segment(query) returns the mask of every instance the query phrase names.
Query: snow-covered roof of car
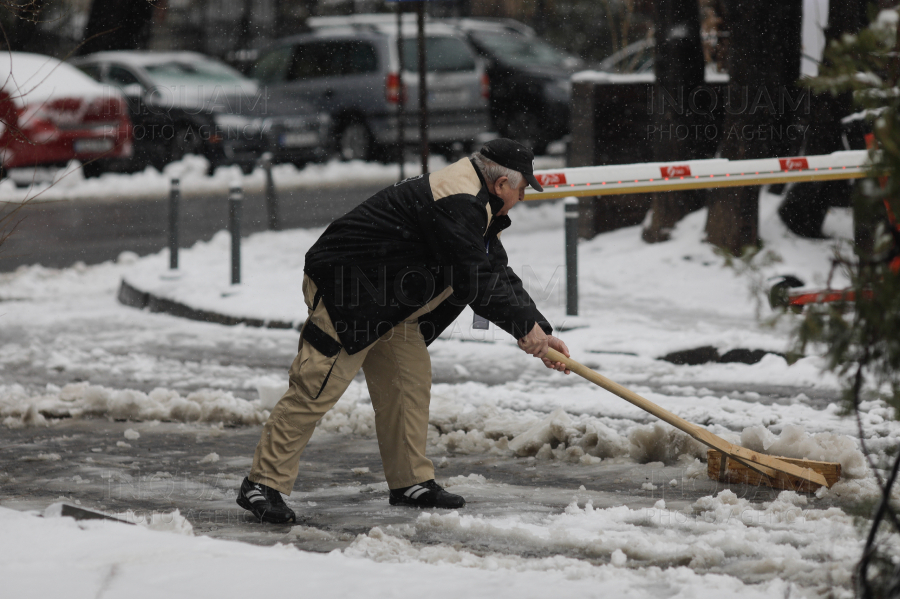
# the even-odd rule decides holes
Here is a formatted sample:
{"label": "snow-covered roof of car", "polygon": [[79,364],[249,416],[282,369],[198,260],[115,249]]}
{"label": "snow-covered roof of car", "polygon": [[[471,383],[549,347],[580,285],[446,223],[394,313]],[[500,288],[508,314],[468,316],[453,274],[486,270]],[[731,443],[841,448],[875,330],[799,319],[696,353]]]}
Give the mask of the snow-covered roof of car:
{"label": "snow-covered roof of car", "polygon": [[75,59],[71,62],[78,64],[82,63],[104,61],[114,61],[136,66],[142,66],[170,62],[182,62],[209,61],[220,62],[216,58],[195,52],[187,51],[162,52],[156,51],[139,51],[123,50],[121,51],[111,51],[99,52]]}
{"label": "snow-covered roof of car", "polygon": [[0,88],[10,95],[17,106],[59,97],[78,97],[89,98],[119,95],[117,92],[97,82],[74,67],[50,56],[19,52],[0,52]]}
{"label": "snow-covered roof of car", "polygon": [[513,19],[503,18],[449,18],[444,21],[466,31],[480,30],[478,31],[511,31],[529,36],[536,36],[535,31],[530,27],[520,22]]}
{"label": "snow-covered roof of car", "polygon": [[[307,20],[307,24],[315,33],[326,31],[330,34],[337,32],[353,32],[370,31],[387,35],[396,35],[397,31],[396,15],[386,14],[360,14],[356,15],[327,17],[313,17]],[[458,35],[454,28],[447,23],[430,19],[426,19],[425,24],[426,34],[435,34]],[[416,35],[417,27],[415,19],[403,18],[403,25],[404,35]]]}

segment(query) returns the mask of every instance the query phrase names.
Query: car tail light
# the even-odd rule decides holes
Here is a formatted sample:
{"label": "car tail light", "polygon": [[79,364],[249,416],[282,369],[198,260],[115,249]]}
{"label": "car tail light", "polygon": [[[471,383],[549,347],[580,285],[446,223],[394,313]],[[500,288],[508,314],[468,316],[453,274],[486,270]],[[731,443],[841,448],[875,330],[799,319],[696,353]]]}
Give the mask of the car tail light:
{"label": "car tail light", "polygon": [[489,77],[486,73],[482,73],[480,81],[481,83],[481,96],[485,99],[490,99],[490,82]]}
{"label": "car tail light", "polygon": [[398,104],[402,101],[405,105],[407,98],[407,90],[406,85],[401,85],[400,75],[397,73],[389,73],[387,76],[385,86],[385,97],[387,102],[391,104]]}
{"label": "car tail light", "polygon": [[83,99],[71,97],[64,97],[35,102],[27,105],[23,117],[23,123],[29,125],[42,122],[54,127],[63,129],[76,127],[82,121],[85,111]]}

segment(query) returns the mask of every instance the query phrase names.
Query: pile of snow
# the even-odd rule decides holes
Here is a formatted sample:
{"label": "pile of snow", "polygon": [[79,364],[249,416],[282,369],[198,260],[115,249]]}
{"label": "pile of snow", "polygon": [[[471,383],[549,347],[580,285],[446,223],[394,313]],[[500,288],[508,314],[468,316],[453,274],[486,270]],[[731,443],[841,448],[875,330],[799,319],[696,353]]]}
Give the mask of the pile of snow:
{"label": "pile of snow", "polygon": [[[16,428],[27,426],[49,426],[49,419],[92,417],[100,417],[135,421],[154,420],[219,423],[251,425],[264,423],[270,412],[261,408],[259,400],[252,402],[236,397],[230,392],[209,389],[193,392],[184,397],[176,391],[159,388],[147,393],[134,390],[112,389],[83,382],[70,384],[60,388],[49,385],[46,393],[35,396],[28,394],[21,385],[0,386],[0,418],[5,427]],[[140,434],[133,430],[131,436],[126,432],[126,438],[133,439]]]}
{"label": "pile of snow", "polygon": [[779,436],[761,426],[746,428],[741,435],[741,445],[755,451],[791,458],[838,462],[842,464],[842,476],[852,478],[860,478],[866,475],[868,467],[857,441],[847,436],[824,432],[810,435],[802,425],[786,425]]}
{"label": "pile of snow", "polygon": [[[187,519],[176,509],[170,512],[154,512],[147,514],[139,514],[131,510],[120,513],[110,514],[111,517],[121,521],[140,526],[149,530],[174,533],[187,536],[193,536],[193,527]],[[62,518],[64,502],[51,503],[40,515],[44,518]]]}

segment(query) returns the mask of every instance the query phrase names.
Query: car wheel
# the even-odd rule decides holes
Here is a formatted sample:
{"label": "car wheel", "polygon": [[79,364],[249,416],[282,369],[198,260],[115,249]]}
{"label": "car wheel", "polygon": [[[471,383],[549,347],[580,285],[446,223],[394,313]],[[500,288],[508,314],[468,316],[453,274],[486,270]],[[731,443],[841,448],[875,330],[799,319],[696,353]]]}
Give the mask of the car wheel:
{"label": "car wheel", "polygon": [[543,139],[543,132],[538,119],[534,113],[523,111],[517,111],[510,116],[507,122],[507,127],[506,136],[521,143],[533,151],[537,155],[543,154],[546,150],[548,142]]}
{"label": "car wheel", "polygon": [[169,160],[170,148],[164,143],[145,143],[140,146],[135,145],[135,151],[132,163],[134,171],[141,171],[149,166],[161,172]]}
{"label": "car wheel", "polygon": [[355,159],[362,160],[366,160],[370,158],[372,147],[372,142],[370,134],[364,123],[353,121],[346,125],[342,130],[339,137],[338,149],[341,159],[349,161]]}
{"label": "car wheel", "polygon": [[169,161],[172,162],[182,159],[187,154],[203,155],[203,142],[195,129],[187,124],[180,124],[175,127],[174,134],[170,142],[169,149]]}
{"label": "car wheel", "polygon": [[82,167],[83,176],[86,178],[95,178],[100,176],[106,170],[104,162],[100,159],[94,159],[84,163]]}

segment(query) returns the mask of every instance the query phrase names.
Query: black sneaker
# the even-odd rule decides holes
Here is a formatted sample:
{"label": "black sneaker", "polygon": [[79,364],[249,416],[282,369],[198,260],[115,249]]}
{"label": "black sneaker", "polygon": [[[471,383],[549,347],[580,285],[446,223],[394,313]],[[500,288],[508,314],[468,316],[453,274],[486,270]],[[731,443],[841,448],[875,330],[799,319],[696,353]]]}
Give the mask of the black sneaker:
{"label": "black sneaker", "polygon": [[424,508],[433,508],[454,509],[464,507],[466,502],[463,497],[447,492],[432,479],[409,487],[390,490],[389,501],[390,505],[403,505]]}
{"label": "black sneaker", "polygon": [[239,506],[252,512],[261,522],[280,523],[296,522],[295,513],[286,505],[280,492],[263,484],[253,483],[245,477],[241,485],[236,501]]}

